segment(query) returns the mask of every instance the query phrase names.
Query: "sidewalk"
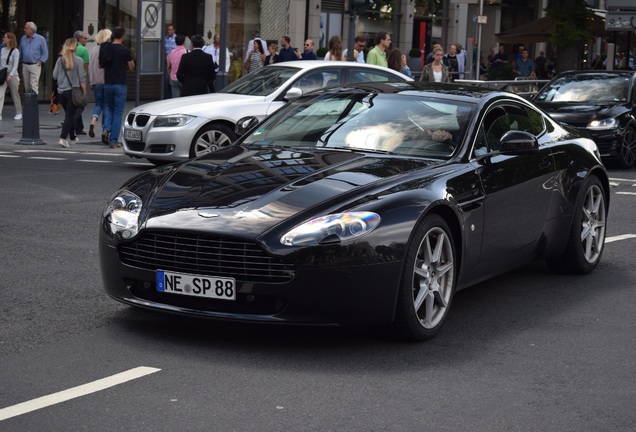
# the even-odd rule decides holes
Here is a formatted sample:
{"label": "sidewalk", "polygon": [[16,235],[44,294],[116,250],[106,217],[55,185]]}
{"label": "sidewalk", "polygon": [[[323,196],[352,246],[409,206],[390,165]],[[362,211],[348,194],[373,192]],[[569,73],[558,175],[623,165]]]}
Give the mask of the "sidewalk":
{"label": "sidewalk", "polygon": [[[64,110],[57,114],[49,114],[50,104],[39,103],[38,106],[39,139],[45,143],[45,145],[36,145],[20,143],[21,139],[25,137],[25,141],[37,141],[36,137],[31,136],[23,137],[23,122],[29,120],[25,118],[22,120],[14,120],[15,110],[13,104],[5,104],[0,123],[0,145],[4,146],[13,145],[36,149],[44,148],[49,149],[63,149],[58,144],[61,131],[61,124],[64,119]],[[101,150],[122,151],[122,149],[113,149],[101,143],[101,115],[95,130],[95,137],[91,138],[87,135],[82,135],[78,136],[80,142],[72,147],[77,150],[93,150],[97,149]],[[88,131],[94,106],[94,103],[89,103],[85,108],[82,114],[85,130],[88,134]],[[124,111],[124,118],[135,105],[134,101],[127,101]],[[27,128],[27,133],[32,129]]]}

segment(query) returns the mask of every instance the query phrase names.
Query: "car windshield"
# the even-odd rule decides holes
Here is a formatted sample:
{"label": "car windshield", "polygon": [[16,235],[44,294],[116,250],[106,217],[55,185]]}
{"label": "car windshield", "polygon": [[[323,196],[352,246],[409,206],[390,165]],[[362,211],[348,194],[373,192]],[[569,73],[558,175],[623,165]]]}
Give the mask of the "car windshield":
{"label": "car windshield", "polygon": [[299,68],[289,67],[264,67],[242,77],[224,88],[221,92],[226,93],[259,96],[266,96],[272,93],[298,72]]}
{"label": "car windshield", "polygon": [[453,100],[394,94],[374,94],[359,92],[360,93],[319,94],[298,99],[275,114],[244,140],[243,144],[249,145],[334,148],[428,157],[450,157],[463,140],[473,109],[473,105]]}
{"label": "car windshield", "polygon": [[628,76],[607,74],[584,74],[580,75],[566,75],[553,81],[550,85],[545,87],[536,97],[536,101],[553,102],[594,103],[615,103],[624,102],[627,100],[629,85],[629,80]]}

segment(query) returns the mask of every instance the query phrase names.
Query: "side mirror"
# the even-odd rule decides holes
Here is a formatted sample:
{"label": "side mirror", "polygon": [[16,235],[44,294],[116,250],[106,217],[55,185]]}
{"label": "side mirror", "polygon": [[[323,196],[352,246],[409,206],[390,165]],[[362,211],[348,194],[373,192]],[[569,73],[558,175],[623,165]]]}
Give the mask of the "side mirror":
{"label": "side mirror", "polygon": [[290,101],[294,100],[302,96],[303,92],[300,88],[296,87],[292,87],[286,92],[285,96],[285,100]]}
{"label": "side mirror", "polygon": [[536,137],[528,132],[520,131],[507,131],[502,137],[500,141],[500,153],[506,155],[519,155],[537,152],[539,147],[538,141]]}
{"label": "side mirror", "polygon": [[235,132],[238,137],[242,136],[248,131],[259,123],[258,117],[250,116],[248,117],[244,117],[238,120],[235,126]]}

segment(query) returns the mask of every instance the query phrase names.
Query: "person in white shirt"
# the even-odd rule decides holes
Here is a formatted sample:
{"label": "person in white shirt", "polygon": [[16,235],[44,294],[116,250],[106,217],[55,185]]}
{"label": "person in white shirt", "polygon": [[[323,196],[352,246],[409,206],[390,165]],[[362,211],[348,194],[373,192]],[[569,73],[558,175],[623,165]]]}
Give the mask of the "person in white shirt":
{"label": "person in white shirt", "polygon": [[[213,57],[214,62],[220,66],[221,63],[219,54],[221,49],[220,44],[220,34],[216,33],[213,38],[213,43],[204,47],[203,51],[209,54]],[[226,74],[229,70],[231,61],[231,55],[228,49],[226,47],[226,53],[225,70]],[[216,72],[218,73],[219,69],[217,67]]]}

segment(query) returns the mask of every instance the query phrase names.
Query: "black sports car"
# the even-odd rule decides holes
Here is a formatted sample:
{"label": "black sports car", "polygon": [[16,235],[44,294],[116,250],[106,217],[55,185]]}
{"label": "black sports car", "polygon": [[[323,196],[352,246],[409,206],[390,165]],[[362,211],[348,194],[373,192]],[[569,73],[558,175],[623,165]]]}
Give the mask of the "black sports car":
{"label": "black sports car", "polygon": [[150,170],[128,181],[112,197],[104,209],[100,232],[100,258],[105,289],[110,296],[129,305],[203,317],[258,322],[320,323],[384,325],[406,339],[423,340],[436,334],[446,319],[455,291],[541,258],[559,272],[588,273],[598,265],[603,250],[608,204],[608,178],[593,141],[545,116],[528,101],[513,94],[452,85],[416,83],[378,83],[320,90],[299,98],[248,131],[236,144],[199,158]]}
{"label": "black sports car", "polygon": [[533,99],[536,105],[551,115],[554,119],[571,125],[589,134],[598,146],[603,159],[614,161],[622,168],[632,168],[636,163],[636,72],[622,71],[569,71],[560,74],[547,83]]}

